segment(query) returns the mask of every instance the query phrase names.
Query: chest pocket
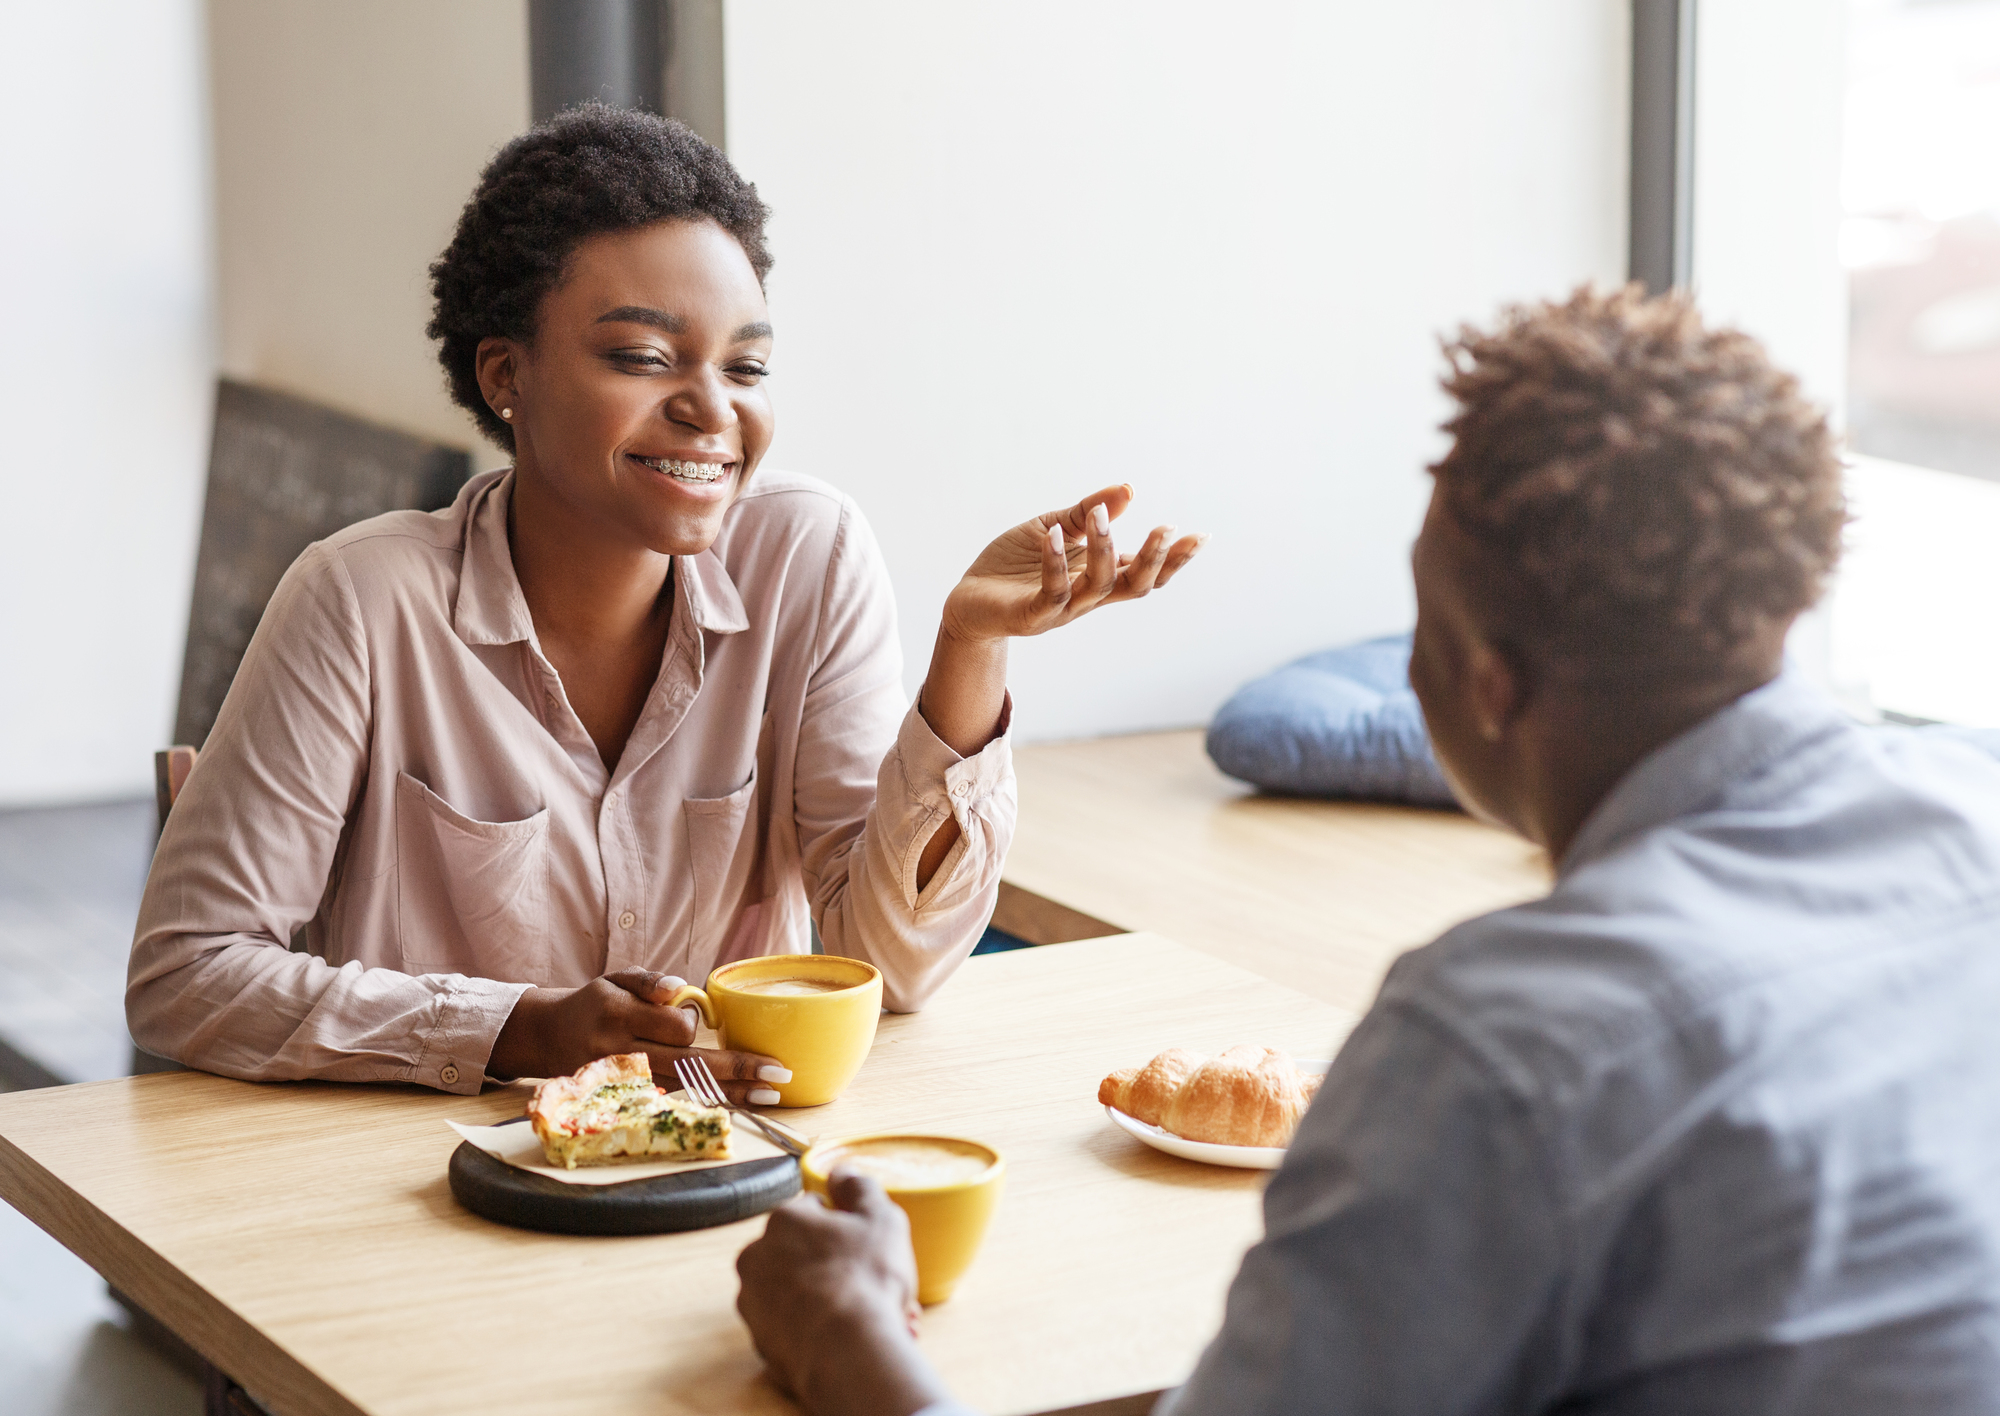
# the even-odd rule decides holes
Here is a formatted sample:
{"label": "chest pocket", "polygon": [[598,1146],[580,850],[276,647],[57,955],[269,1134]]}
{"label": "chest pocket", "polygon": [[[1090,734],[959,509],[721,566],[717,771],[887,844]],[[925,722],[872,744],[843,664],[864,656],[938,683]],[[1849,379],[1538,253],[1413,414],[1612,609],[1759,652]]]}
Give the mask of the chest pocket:
{"label": "chest pocket", "polygon": [[689,964],[703,975],[724,943],[741,908],[750,903],[759,853],[758,771],[754,766],[749,781],[727,796],[710,799],[685,799],[683,806],[688,835],[694,911]]}
{"label": "chest pocket", "polygon": [[401,772],[396,785],[398,932],[404,970],[412,974],[457,973],[506,981],[541,983],[547,974],[546,941],[549,922],[549,811],[545,808],[524,819],[506,822],[481,822],[458,811],[411,774]]}

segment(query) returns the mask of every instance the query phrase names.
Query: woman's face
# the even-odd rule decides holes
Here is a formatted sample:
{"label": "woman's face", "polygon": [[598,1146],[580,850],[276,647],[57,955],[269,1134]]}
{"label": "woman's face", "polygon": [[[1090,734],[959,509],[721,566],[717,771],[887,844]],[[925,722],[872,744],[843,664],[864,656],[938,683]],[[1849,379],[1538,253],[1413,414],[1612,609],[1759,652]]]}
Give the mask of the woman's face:
{"label": "woman's face", "polygon": [[764,381],[773,340],[764,295],[742,247],[712,220],[678,220],[588,239],[574,251],[562,282],[543,299],[532,344],[494,338],[482,342],[477,356],[481,384],[495,410],[512,407],[518,476],[594,531],[664,554],[694,554],[714,543],[725,512],[744,486],[771,442],[773,419]]}

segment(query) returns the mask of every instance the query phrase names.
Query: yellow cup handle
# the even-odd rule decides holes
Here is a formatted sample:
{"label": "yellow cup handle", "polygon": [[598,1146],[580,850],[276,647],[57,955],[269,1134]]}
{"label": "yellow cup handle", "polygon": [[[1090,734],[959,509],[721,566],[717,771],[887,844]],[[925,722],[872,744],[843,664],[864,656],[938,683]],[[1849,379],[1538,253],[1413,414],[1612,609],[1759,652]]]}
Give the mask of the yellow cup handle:
{"label": "yellow cup handle", "polygon": [[697,1006],[704,1022],[711,1030],[719,1031],[719,1024],[714,1007],[709,997],[701,988],[691,985],[682,985],[671,997],[667,1006],[676,1008],[692,1003]]}

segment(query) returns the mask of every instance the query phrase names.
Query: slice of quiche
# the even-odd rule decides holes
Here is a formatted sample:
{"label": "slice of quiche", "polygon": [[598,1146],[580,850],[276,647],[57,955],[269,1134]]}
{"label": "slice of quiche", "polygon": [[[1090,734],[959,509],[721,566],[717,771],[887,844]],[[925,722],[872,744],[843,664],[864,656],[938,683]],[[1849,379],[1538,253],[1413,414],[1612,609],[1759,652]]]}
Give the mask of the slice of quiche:
{"label": "slice of quiche", "polygon": [[715,1159],[729,1156],[730,1118],[725,1110],[698,1105],[684,1097],[669,1097],[654,1083],[646,1054],[612,1055],[592,1062],[571,1076],[544,1080],[536,1089],[526,1111],[550,1164],[566,1168],[648,1158]]}

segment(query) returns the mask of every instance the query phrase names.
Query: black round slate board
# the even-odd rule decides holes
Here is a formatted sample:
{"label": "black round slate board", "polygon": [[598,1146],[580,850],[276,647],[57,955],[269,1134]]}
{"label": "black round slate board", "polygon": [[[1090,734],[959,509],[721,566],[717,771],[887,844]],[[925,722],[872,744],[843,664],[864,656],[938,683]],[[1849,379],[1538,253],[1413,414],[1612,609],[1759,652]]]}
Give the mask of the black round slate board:
{"label": "black round slate board", "polygon": [[608,1185],[570,1185],[508,1165],[467,1142],[461,1142],[449,1158],[448,1175],[452,1195],[463,1207],[486,1218],[516,1227],[576,1235],[641,1235],[686,1231],[725,1224],[770,1210],[801,1192],[798,1162],[781,1156]]}

